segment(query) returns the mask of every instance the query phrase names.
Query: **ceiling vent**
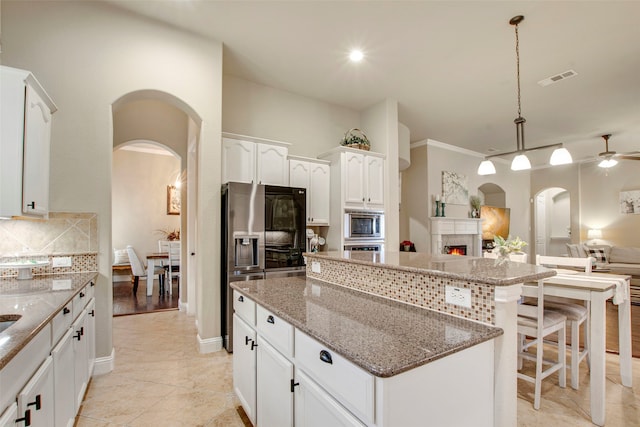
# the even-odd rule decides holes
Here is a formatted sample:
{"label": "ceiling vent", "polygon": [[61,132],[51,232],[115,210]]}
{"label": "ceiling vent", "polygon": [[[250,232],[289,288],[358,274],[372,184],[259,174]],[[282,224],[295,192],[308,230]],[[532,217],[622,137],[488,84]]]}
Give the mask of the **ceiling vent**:
{"label": "ceiling vent", "polygon": [[557,74],[542,80],[537,83],[541,86],[544,87],[572,77],[576,76],[577,74],[578,73],[573,70],[567,70],[567,71]]}

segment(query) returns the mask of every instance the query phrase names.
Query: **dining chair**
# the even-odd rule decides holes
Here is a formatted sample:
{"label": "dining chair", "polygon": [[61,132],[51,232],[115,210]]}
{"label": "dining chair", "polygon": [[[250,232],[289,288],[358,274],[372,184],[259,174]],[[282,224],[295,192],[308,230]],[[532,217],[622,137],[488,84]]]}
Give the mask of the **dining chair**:
{"label": "dining chair", "polygon": [[158,243],[160,252],[168,253],[168,259],[162,261],[162,266],[164,267],[167,280],[169,284],[168,289],[168,293],[172,296],[172,288],[173,278],[177,278],[179,284],[180,278],[180,255],[181,249],[180,241],[176,240],[172,241],[164,240],[159,240]]}
{"label": "dining chair", "polygon": [[[146,277],[147,273],[146,269],[137,255],[133,247],[129,245],[126,249],[130,261],[132,273],[134,277],[133,286],[133,294],[136,296],[140,277]],[[158,275],[160,289],[164,288],[164,275],[165,271],[163,267],[157,265],[154,269],[153,275]]]}
{"label": "dining chair", "polygon": [[[546,309],[544,298],[544,281],[540,279],[537,283],[537,305],[518,304],[517,329],[520,338],[518,342],[518,357],[520,366],[523,359],[535,361],[535,377],[518,371],[518,378],[534,383],[534,409],[538,410],[540,406],[541,390],[541,381],[559,370],[559,384],[561,388],[566,387],[566,316]],[[558,356],[556,362],[544,359],[544,338],[555,333],[558,337]],[[527,337],[532,337],[536,345],[536,355],[526,351],[531,345],[527,345]],[[551,365],[543,370],[544,364]]]}
{"label": "dining chair", "polygon": [[[590,366],[589,337],[589,303],[588,301],[583,305],[561,297],[547,297],[546,309],[564,315],[567,319],[567,326],[571,331],[571,342],[570,346],[571,354],[571,384],[572,388],[577,390],[579,387],[579,365],[583,359],[587,359],[588,366]],[[586,273],[590,273],[595,260],[591,257],[583,258],[559,257],[536,255],[536,264],[552,268],[568,267],[579,268]],[[580,349],[580,325],[584,323],[584,343],[583,350]]]}

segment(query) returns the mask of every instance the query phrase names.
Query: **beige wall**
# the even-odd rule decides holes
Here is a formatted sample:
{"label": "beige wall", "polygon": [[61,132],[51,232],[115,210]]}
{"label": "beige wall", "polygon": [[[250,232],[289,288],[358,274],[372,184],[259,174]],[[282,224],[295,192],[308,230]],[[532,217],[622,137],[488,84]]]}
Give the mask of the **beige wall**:
{"label": "beige wall", "polygon": [[400,241],[407,240],[411,240],[415,245],[417,252],[430,252],[429,222],[429,218],[432,214],[430,204],[426,198],[422,196],[428,184],[428,180],[427,145],[422,146],[411,149],[411,166],[402,172],[402,202],[400,208],[400,228],[399,237]]}
{"label": "beige wall", "polygon": [[[165,238],[158,230],[173,230],[180,229],[180,215],[167,215],[166,211],[167,195],[167,185],[172,185],[176,175],[180,168],[180,160],[173,156],[145,153],[119,149],[114,151],[113,155],[112,190],[112,246],[117,249],[122,249],[129,245],[133,246],[139,257],[144,257],[146,253],[158,251],[158,240]],[[142,258],[143,263],[147,262]]]}
{"label": "beige wall", "polygon": [[[96,293],[97,301],[97,357],[109,356],[112,351],[111,315],[112,311],[111,262],[111,164],[113,145],[111,105],[130,92],[148,89],[170,94],[192,108],[203,122],[200,138],[199,162],[209,167],[201,168],[199,178],[198,231],[200,236],[197,256],[205,260],[219,260],[219,247],[220,150],[222,82],[222,45],[118,10],[99,2],[2,1],[2,49],[1,60],[3,64],[32,71],[45,88],[59,108],[52,121],[50,205],[53,211],[96,212],[98,216],[99,252],[98,256],[99,276]],[[219,291],[216,280],[219,276],[219,262],[200,262],[197,274],[199,306],[219,307]],[[220,338],[220,322],[215,309],[198,311],[198,334],[204,340]]]}

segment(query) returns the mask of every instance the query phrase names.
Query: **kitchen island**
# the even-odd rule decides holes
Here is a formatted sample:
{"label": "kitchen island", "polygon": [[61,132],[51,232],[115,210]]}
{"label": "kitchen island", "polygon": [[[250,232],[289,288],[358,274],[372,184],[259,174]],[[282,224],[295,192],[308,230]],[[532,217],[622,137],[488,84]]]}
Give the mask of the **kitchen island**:
{"label": "kitchen island", "polygon": [[475,257],[404,252],[335,252],[307,253],[307,277],[338,285],[452,315],[465,318],[501,328],[504,333],[495,339],[494,372],[494,410],[496,426],[516,426],[517,419],[517,303],[521,295],[523,282],[535,282],[555,275],[556,271],[529,264]]}
{"label": "kitchen island", "polygon": [[[258,425],[293,425],[304,425],[304,419],[322,420],[317,425],[338,425],[419,426],[427,420],[434,425],[461,425],[492,426],[494,422],[493,405],[493,340],[502,334],[502,329],[308,278],[291,277],[232,283],[234,300],[234,343],[234,388],[252,422]],[[257,372],[257,381],[247,377],[247,372]],[[278,385],[290,383],[291,391]],[[257,382],[257,391],[250,387]]]}

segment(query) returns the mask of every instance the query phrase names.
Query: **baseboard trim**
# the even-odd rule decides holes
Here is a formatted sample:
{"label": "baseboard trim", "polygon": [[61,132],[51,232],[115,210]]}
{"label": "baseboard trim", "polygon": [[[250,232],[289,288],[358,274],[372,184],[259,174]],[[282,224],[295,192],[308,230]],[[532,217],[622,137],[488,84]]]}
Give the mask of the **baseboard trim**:
{"label": "baseboard trim", "polygon": [[178,302],[178,307],[179,311],[186,313],[188,313],[188,308],[189,304],[187,303],[182,303],[181,299],[179,299]]}
{"label": "baseboard trim", "polygon": [[103,375],[109,373],[113,371],[115,366],[115,348],[112,348],[112,351],[110,355],[105,357],[96,358],[94,365],[94,369],[93,374],[94,376],[99,375]]}
{"label": "baseboard trim", "polygon": [[197,338],[199,347],[199,352],[202,354],[213,353],[222,350],[223,346],[222,347],[223,342],[222,337],[211,338],[207,339],[202,339],[198,334]]}

